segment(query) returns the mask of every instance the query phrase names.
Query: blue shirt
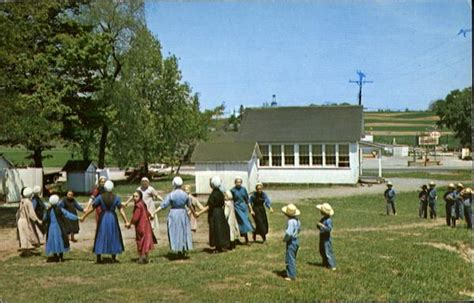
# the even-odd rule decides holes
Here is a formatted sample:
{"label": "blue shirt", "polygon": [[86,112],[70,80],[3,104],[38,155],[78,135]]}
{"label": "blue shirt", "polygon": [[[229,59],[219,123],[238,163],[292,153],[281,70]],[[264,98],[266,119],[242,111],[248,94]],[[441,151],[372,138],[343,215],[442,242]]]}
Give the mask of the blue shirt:
{"label": "blue shirt", "polygon": [[191,207],[191,202],[189,198],[188,194],[181,189],[176,189],[168,195],[161,204],[159,208],[164,209],[171,205],[171,209],[183,208],[183,210],[186,206]]}
{"label": "blue shirt", "polygon": [[235,187],[231,189],[231,192],[233,196],[234,203],[240,203],[245,202],[243,203],[248,203],[249,200],[248,193],[245,187],[241,186],[239,187]]}
{"label": "blue shirt", "polygon": [[429,190],[428,195],[428,199],[429,203],[435,203],[435,202],[437,198],[437,192],[435,188],[433,188]]}
{"label": "blue shirt", "polygon": [[385,197],[387,201],[392,202],[395,200],[395,196],[396,194],[394,189],[392,188],[388,189],[384,192],[384,197]]}
{"label": "blue shirt", "polygon": [[300,220],[296,218],[292,218],[288,220],[287,227],[285,232],[284,241],[287,242],[298,238],[298,235],[300,231],[301,225]]}

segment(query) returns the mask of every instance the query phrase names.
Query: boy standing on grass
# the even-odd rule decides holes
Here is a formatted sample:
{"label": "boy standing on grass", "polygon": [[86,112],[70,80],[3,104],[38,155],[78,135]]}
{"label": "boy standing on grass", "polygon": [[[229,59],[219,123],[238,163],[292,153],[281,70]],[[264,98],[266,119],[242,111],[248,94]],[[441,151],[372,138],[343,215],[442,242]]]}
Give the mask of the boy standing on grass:
{"label": "boy standing on grass", "polygon": [[436,186],[435,182],[431,181],[429,184],[428,197],[428,203],[430,210],[430,219],[437,219],[436,208],[437,192],[435,186]]}
{"label": "boy standing on grass", "polygon": [[446,220],[447,226],[452,226],[454,229],[456,225],[455,204],[456,201],[455,196],[455,190],[454,192],[455,187],[452,183],[448,185],[448,191],[444,194],[443,199],[444,199],[446,203],[445,207],[446,213]]}
{"label": "boy standing on grass", "polygon": [[281,209],[284,214],[286,215],[288,220],[284,238],[283,241],[286,242],[286,254],[285,259],[287,276],[284,280],[290,281],[295,280],[296,276],[296,258],[299,247],[298,235],[300,230],[301,225],[300,220],[296,217],[300,215],[300,211],[296,207],[294,204],[289,204]]}
{"label": "boy standing on grass", "polygon": [[390,213],[390,208],[392,211],[394,216],[395,214],[396,216],[395,201],[395,189],[394,191],[392,182],[389,181],[387,184],[387,188],[384,193],[384,196],[387,203],[386,207],[387,217]]}
{"label": "boy standing on grass", "polygon": [[427,199],[428,191],[428,187],[425,183],[421,188],[421,192],[419,194],[420,205],[419,206],[419,218],[427,218],[427,214],[428,198]]}
{"label": "boy standing on grass", "polygon": [[472,189],[468,187],[462,193],[464,215],[468,229],[472,229]]}
{"label": "boy standing on grass", "polygon": [[318,223],[317,226],[320,231],[319,249],[322,259],[322,264],[327,268],[334,271],[336,270],[336,263],[332,245],[332,239],[331,234],[333,227],[332,219],[330,218],[334,215],[334,211],[329,203],[325,203],[316,205],[316,208],[320,210],[320,211],[323,216]]}

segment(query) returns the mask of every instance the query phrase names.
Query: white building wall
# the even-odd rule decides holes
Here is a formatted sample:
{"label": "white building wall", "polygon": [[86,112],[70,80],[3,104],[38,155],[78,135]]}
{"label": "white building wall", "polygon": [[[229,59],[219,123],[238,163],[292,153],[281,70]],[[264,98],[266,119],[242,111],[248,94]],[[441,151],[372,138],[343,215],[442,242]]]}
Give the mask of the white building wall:
{"label": "white building wall", "polygon": [[262,167],[258,168],[259,180],[264,183],[309,183],[332,184],[354,184],[358,182],[359,178],[359,167],[358,144],[353,142],[350,146],[350,152],[349,156],[350,160],[350,168],[312,167],[305,166],[285,167]]}
{"label": "white building wall", "polygon": [[209,183],[210,179],[214,176],[218,176],[222,179],[224,186],[226,190],[232,188],[234,184],[235,177],[240,176],[243,180],[243,185],[247,187],[249,186],[249,182],[248,163],[196,163],[195,166],[196,188],[196,193],[201,194],[209,194],[211,190]]}

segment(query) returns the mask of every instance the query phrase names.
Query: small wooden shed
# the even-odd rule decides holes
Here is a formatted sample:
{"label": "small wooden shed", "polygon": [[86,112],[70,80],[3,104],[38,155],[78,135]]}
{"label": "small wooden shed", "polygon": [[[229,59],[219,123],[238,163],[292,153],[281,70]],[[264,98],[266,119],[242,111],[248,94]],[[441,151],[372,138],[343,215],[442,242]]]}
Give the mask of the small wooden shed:
{"label": "small wooden shed", "polygon": [[69,160],[66,164],[61,170],[67,172],[67,189],[75,192],[76,193],[90,193],[95,183],[96,179],[97,167],[92,161],[84,160]]}
{"label": "small wooden shed", "polygon": [[233,187],[235,178],[239,175],[243,180],[243,186],[247,187],[249,192],[253,190],[258,180],[258,174],[257,161],[262,157],[258,145],[254,142],[243,142],[209,143],[205,142],[197,145],[192,156],[191,161],[195,163],[196,185],[196,193],[201,194],[209,194],[211,190],[209,182],[213,176],[218,176],[222,179],[225,190]]}

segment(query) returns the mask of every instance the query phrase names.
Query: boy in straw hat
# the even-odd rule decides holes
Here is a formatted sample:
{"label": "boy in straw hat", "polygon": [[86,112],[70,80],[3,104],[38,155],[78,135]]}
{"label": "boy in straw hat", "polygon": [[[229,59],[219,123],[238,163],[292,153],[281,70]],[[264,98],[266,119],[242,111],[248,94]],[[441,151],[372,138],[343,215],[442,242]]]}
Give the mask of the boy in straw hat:
{"label": "boy in straw hat", "polygon": [[419,194],[419,202],[420,200],[419,209],[419,218],[426,218],[427,216],[427,211],[428,203],[427,199],[428,191],[428,187],[425,183],[423,186],[422,184],[421,190]]}
{"label": "boy in straw hat", "polygon": [[454,195],[456,200],[455,204],[456,220],[460,219],[463,220],[464,220],[463,202],[462,199],[461,192],[463,191],[464,187],[462,183],[458,183],[456,186],[456,190]]}
{"label": "boy in straw hat", "polygon": [[468,229],[472,229],[472,189],[468,187],[464,191],[463,189],[462,195],[464,214],[467,226]]}
{"label": "boy in straw hat", "polygon": [[320,210],[320,211],[323,216],[318,223],[317,226],[320,231],[319,249],[322,259],[322,264],[326,267],[331,270],[336,270],[336,263],[332,245],[332,241],[331,232],[333,228],[333,225],[331,217],[334,215],[334,211],[329,203],[325,203],[316,205],[316,208]]}
{"label": "boy in straw hat", "polygon": [[452,183],[448,185],[448,191],[444,194],[443,198],[446,203],[445,205],[446,215],[446,220],[447,226],[452,226],[453,228],[456,226],[455,211],[455,201],[456,203],[455,194],[455,187]]}
{"label": "boy in straw hat", "polygon": [[430,210],[430,218],[432,219],[436,219],[437,217],[436,208],[437,192],[435,187],[436,185],[434,181],[431,181],[429,184],[428,197],[428,203]]}
{"label": "boy in straw hat", "polygon": [[296,207],[294,204],[289,204],[281,209],[283,213],[287,216],[288,221],[287,226],[283,240],[286,244],[286,252],[285,256],[286,270],[287,276],[284,280],[291,281],[296,278],[296,258],[299,246],[298,236],[300,229],[301,225],[300,220],[296,217],[300,215],[300,211]]}
{"label": "boy in straw hat", "polygon": [[392,182],[389,181],[387,184],[387,188],[384,193],[384,197],[387,203],[386,208],[387,217],[390,213],[390,209],[391,211],[392,209],[393,215],[396,215],[395,202],[395,196],[396,194],[394,188],[393,190],[393,186]]}

